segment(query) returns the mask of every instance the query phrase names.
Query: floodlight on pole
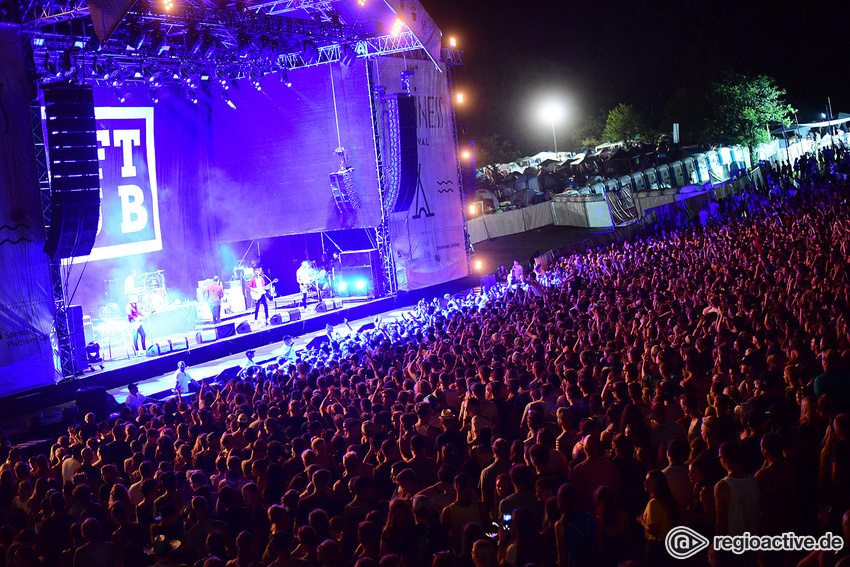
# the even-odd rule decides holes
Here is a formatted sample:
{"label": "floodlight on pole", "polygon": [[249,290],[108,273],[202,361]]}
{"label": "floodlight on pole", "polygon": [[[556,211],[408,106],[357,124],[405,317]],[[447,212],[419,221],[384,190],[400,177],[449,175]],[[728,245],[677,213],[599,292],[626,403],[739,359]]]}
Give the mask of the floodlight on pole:
{"label": "floodlight on pole", "polygon": [[554,151],[557,155],[557,142],[555,124],[563,119],[564,115],[564,109],[561,104],[554,102],[550,102],[545,104],[542,110],[542,114],[545,120],[547,120],[551,123],[553,136]]}

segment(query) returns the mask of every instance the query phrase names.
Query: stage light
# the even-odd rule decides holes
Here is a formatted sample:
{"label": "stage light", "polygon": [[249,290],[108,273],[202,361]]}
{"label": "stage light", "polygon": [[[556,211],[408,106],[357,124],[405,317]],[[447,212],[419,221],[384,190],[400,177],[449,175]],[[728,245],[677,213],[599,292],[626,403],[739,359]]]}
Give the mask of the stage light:
{"label": "stage light", "polygon": [[469,151],[468,150],[464,150],[461,155],[463,159],[469,159],[471,155]]}
{"label": "stage light", "polygon": [[163,0],[162,4],[163,8],[167,11],[172,11],[170,10],[174,7],[173,0]]}
{"label": "stage light", "polygon": [[150,76],[149,81],[152,85],[157,87],[162,86],[166,76],[164,72],[159,71]]}
{"label": "stage light", "polygon": [[449,40],[449,44],[450,48],[456,48],[457,46],[457,42],[456,38],[452,37],[450,37]]}
{"label": "stage light", "polygon": [[154,104],[158,103],[160,99],[156,90],[156,89],[151,88],[150,90],[149,88],[149,96],[151,100]]}
{"label": "stage light", "polygon": [[70,78],[72,76],[77,72],[77,68],[73,64],[71,57],[71,49],[69,48],[63,51],[62,66],[62,73],[66,78]]}
{"label": "stage light", "polygon": [[464,94],[462,93],[457,93],[456,98],[457,103],[462,104],[464,101]]}
{"label": "stage light", "polygon": [[344,292],[347,290],[348,286],[347,282],[343,280],[341,280],[338,284],[336,289],[340,292]]}
{"label": "stage light", "polygon": [[362,279],[358,279],[355,284],[356,289],[359,291],[363,291],[366,287],[367,283],[366,280]]}
{"label": "stage light", "polygon": [[169,49],[167,41],[167,37],[163,31],[159,30],[155,30],[151,35],[151,41],[150,52],[154,55],[159,56]]}
{"label": "stage light", "polygon": [[249,76],[251,84],[258,90],[262,90],[261,85],[261,76],[256,72],[251,72]]}
{"label": "stage light", "polygon": [[130,51],[138,51],[142,47],[145,38],[142,28],[137,24],[131,24],[126,45],[125,46],[125,50]]}
{"label": "stage light", "polygon": [[468,207],[468,212],[470,216],[473,216],[477,214],[477,208],[475,204],[470,204]]}
{"label": "stage light", "polygon": [[100,63],[95,63],[94,68],[94,75],[99,79],[105,80],[109,79],[110,73],[106,66]]}
{"label": "stage light", "polygon": [[191,74],[187,82],[188,86],[194,89],[196,89],[200,87],[200,76],[197,74]]}
{"label": "stage light", "polygon": [[239,58],[246,58],[250,49],[252,42],[252,38],[247,34],[242,32],[237,35],[238,55]]}
{"label": "stage light", "polygon": [[126,102],[127,99],[130,95],[130,91],[126,89],[119,89],[116,93],[119,102],[122,103]]}
{"label": "stage light", "polygon": [[291,87],[292,85],[291,81],[288,78],[288,73],[285,69],[280,72],[280,79],[283,84],[288,87]]}
{"label": "stage light", "polygon": [[367,0],[357,0],[358,5],[361,7],[365,7],[366,1]]}
{"label": "stage light", "polygon": [[394,37],[398,37],[403,29],[405,24],[401,18],[396,18],[393,24],[391,31],[391,35]]}
{"label": "stage light", "polygon": [[199,35],[195,30],[190,30],[187,44],[191,43],[191,49],[190,51],[193,56],[198,56],[199,54],[204,58],[208,58],[213,52],[215,48],[215,42],[212,36],[208,34]]}
{"label": "stage light", "polygon": [[122,69],[116,69],[109,74],[109,79],[113,87],[121,86],[124,81],[124,75]]}
{"label": "stage light", "polygon": [[222,91],[221,95],[223,99],[228,106],[233,109],[236,109],[236,106],[230,98],[230,94],[226,91]]}
{"label": "stage light", "polygon": [[196,91],[192,89],[188,89],[186,93],[187,98],[191,103],[196,104],[198,103],[198,99]]}
{"label": "stage light", "polygon": [[320,56],[318,48],[314,42],[308,40],[302,41],[301,47],[302,59],[306,65],[318,64]]}
{"label": "stage light", "polygon": [[350,67],[356,61],[357,55],[356,51],[349,45],[346,44],[341,47],[341,51],[340,62],[347,67]]}
{"label": "stage light", "polygon": [[480,260],[475,260],[474,265],[474,269],[477,271],[481,271],[483,268],[483,262]]}

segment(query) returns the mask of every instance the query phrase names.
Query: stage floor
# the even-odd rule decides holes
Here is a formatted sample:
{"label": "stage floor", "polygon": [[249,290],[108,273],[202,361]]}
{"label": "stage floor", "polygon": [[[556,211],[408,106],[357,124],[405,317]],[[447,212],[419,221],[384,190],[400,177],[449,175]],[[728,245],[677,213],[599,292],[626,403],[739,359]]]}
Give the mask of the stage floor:
{"label": "stage floor", "polygon": [[132,382],[138,383],[141,394],[158,398],[170,396],[174,383],[174,374],[180,360],[187,361],[187,372],[196,380],[215,378],[224,372],[230,377],[244,364],[246,350],[254,350],[256,363],[267,364],[277,358],[285,335],[293,336],[297,350],[303,348],[309,341],[325,332],[325,325],[332,324],[341,332],[346,318],[354,331],[374,321],[377,315],[384,321],[394,321],[413,308],[420,299],[428,299],[450,293],[467,292],[481,282],[477,277],[470,277],[428,288],[345,305],[331,311],[319,313],[312,309],[302,310],[302,319],[288,323],[265,326],[262,322],[254,323],[253,312],[243,313],[226,321],[237,323],[248,322],[252,331],[202,344],[195,344],[194,333],[182,333],[175,338],[189,338],[189,349],[153,357],[146,356],[128,357],[122,352],[117,359],[97,363],[94,370],[70,380],[0,399],[4,409],[0,414],[0,429],[15,446],[43,453],[58,436],[66,434],[68,423],[63,422],[63,410],[75,405],[78,391],[90,388],[104,388],[121,404],[128,394],[126,386]]}
{"label": "stage floor", "polygon": [[[140,363],[150,358],[142,350],[135,354],[132,339],[132,332],[127,329],[127,324],[122,321],[121,326],[124,330],[113,335],[95,332],[95,340],[100,348],[101,362],[90,363],[89,368],[84,369],[82,375],[87,376],[95,376],[101,373],[129,367]],[[338,309],[323,313],[317,312],[318,303],[314,302],[303,308],[296,305],[300,300],[300,294],[276,298],[281,307],[275,309],[273,300],[269,302],[269,317],[293,309],[298,309],[302,321],[306,321],[341,310],[355,306],[370,305],[383,299],[364,299],[334,298],[342,304]],[[212,327],[212,320],[198,320],[195,330],[155,336],[147,329],[146,346],[150,347],[157,343],[181,343],[185,339],[190,350],[199,346],[196,341],[196,331]],[[260,310],[258,321],[254,321],[254,313],[253,308],[244,312],[222,315],[221,323],[225,324],[232,323],[237,327],[244,323],[249,325],[252,333],[265,330],[273,325],[265,325],[263,310]],[[203,344],[210,344],[226,340],[233,337],[224,337]],[[93,325],[96,330],[102,323]]]}

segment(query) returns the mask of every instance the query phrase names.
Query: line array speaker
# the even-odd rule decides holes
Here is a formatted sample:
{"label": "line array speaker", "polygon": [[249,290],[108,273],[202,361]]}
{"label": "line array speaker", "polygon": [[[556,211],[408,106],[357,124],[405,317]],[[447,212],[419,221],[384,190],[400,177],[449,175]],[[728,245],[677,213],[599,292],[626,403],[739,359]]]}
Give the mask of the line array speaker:
{"label": "line array speaker", "polygon": [[411,205],[417,190],[418,170],[417,121],[416,102],[414,97],[398,94],[398,112],[399,154],[398,158],[399,186],[398,197],[393,206],[393,212],[407,211]]}
{"label": "line array speaker", "polygon": [[92,88],[84,86],[50,85],[44,88],[45,122],[51,180],[50,227],[46,236],[44,250],[53,260],[88,255],[93,248],[100,215],[100,187],[94,107]]}

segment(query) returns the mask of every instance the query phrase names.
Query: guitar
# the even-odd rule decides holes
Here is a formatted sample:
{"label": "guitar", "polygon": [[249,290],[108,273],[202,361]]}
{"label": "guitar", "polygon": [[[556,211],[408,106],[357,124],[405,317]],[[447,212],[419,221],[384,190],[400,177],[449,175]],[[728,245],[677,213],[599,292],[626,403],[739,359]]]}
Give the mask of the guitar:
{"label": "guitar", "polygon": [[251,297],[254,301],[258,301],[268,292],[272,299],[276,294],[274,290],[273,285],[279,281],[276,277],[275,279],[265,285],[261,287],[249,288],[249,292]]}
{"label": "guitar", "polygon": [[143,313],[138,311],[134,314],[128,315],[128,319],[129,323],[137,332],[150,315],[150,313]]}
{"label": "guitar", "polygon": [[309,269],[311,270],[296,274],[297,281],[302,292],[304,292],[311,288],[312,285],[326,276],[326,270],[321,270]]}

